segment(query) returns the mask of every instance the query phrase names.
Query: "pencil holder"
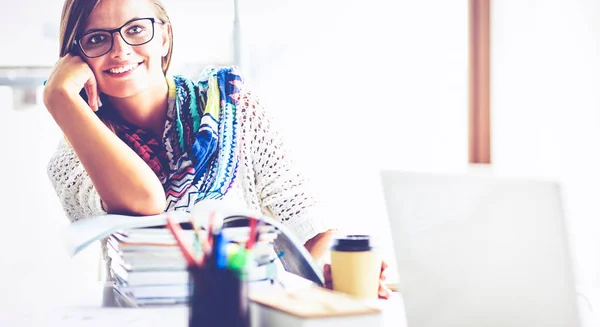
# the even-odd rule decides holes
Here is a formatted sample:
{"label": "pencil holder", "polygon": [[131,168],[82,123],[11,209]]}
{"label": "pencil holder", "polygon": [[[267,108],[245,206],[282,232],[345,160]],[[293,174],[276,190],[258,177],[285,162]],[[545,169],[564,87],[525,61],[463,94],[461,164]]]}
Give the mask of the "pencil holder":
{"label": "pencil holder", "polygon": [[188,270],[190,278],[190,292],[191,296],[189,308],[189,327],[215,327],[219,326],[242,327],[250,327],[250,319],[248,295],[248,283],[245,277],[241,277],[239,271],[228,269],[220,269],[213,265],[205,266],[189,266]]}

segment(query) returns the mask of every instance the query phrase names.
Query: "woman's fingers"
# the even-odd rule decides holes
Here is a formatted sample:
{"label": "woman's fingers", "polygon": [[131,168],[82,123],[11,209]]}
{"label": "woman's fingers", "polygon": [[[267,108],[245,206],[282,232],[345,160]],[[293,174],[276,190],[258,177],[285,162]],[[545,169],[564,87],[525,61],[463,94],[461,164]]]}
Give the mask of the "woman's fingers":
{"label": "woman's fingers", "polygon": [[76,85],[83,85],[83,88],[87,96],[87,103],[94,112],[98,110],[101,105],[99,98],[99,95],[97,83],[95,76],[88,65],[81,57],[72,54],[68,54],[61,59],[64,61],[68,61],[70,68],[66,71],[70,72],[70,78],[74,80]]}
{"label": "woman's fingers", "polygon": [[93,104],[91,100],[91,96],[92,92],[90,89],[89,85],[87,83],[85,84],[84,85],[84,90],[86,94],[87,98],[87,102],[91,109],[94,110],[93,108]]}
{"label": "woman's fingers", "polygon": [[380,278],[382,281],[385,280],[386,276],[385,277],[386,271],[386,270],[388,267],[387,263],[384,261],[382,261],[380,274]]}
{"label": "woman's fingers", "polygon": [[387,286],[385,285],[383,281],[380,281],[378,294],[380,299],[381,298],[384,299],[388,299],[390,296],[391,292]]}
{"label": "woman's fingers", "polygon": [[79,95],[83,90],[87,96],[87,103],[93,111],[97,111],[101,103],[99,99],[99,92],[97,82],[93,72],[87,63],[79,56],[72,54],[67,54],[58,60],[45,84],[44,91],[44,103],[49,111],[57,104],[61,104],[62,100],[61,98],[63,94],[75,95]]}
{"label": "woman's fingers", "polygon": [[86,92],[88,99],[88,103],[91,109],[95,112],[98,110],[99,106],[99,94],[97,90],[97,84],[94,75],[92,74],[89,80],[85,83],[84,88]]}
{"label": "woman's fingers", "polygon": [[329,289],[333,289],[332,277],[331,268],[330,264],[325,264],[323,271],[325,287]]}
{"label": "woman's fingers", "polygon": [[386,279],[386,269],[388,268],[388,264],[384,261],[382,261],[381,268],[380,277],[379,290],[378,294],[380,298],[384,299],[388,299],[391,295],[391,291],[384,282]]}

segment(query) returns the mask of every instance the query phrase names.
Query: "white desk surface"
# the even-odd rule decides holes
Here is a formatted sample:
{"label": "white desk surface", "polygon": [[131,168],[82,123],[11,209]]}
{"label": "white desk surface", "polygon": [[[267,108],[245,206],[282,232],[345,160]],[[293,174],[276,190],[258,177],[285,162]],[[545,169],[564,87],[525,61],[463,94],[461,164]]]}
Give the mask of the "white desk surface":
{"label": "white desk surface", "polygon": [[[110,327],[123,326],[188,326],[188,307],[182,306],[143,308],[121,308],[115,306],[113,297],[106,294],[112,294],[111,288],[98,283],[86,285],[79,284],[66,288],[55,285],[33,285],[27,282],[26,287],[18,287],[25,284],[14,284],[8,285],[5,279],[5,290],[20,290],[11,297],[6,292],[0,299],[0,326],[62,326],[69,327],[106,326]],[[588,291],[578,291],[581,316],[582,327],[600,327],[600,290],[589,289]],[[379,300],[375,303],[383,310],[384,326],[402,327],[407,326],[401,296],[395,292],[390,300]]]}
{"label": "white desk surface", "polygon": [[[115,304],[112,288],[99,283],[65,289],[63,294],[57,287],[45,288],[42,297],[25,296],[11,303],[0,303],[0,326],[53,326],[76,327],[99,326],[113,327],[118,326],[138,326],[142,327],[161,326],[188,326],[188,309],[185,305],[138,308],[127,308],[119,307]],[[390,300],[377,300],[374,304],[383,310],[384,327],[392,326],[397,327],[406,326],[401,298],[399,294],[395,293]],[[36,289],[23,290],[31,295]]]}

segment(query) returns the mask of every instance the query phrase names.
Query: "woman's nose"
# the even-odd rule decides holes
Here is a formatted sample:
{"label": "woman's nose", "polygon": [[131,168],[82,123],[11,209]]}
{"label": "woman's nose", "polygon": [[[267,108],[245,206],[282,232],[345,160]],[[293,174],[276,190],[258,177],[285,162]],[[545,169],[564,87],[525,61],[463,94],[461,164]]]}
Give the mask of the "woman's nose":
{"label": "woman's nose", "polygon": [[113,45],[110,53],[113,58],[123,58],[131,54],[132,52],[132,46],[126,43],[119,32],[115,32],[113,35]]}

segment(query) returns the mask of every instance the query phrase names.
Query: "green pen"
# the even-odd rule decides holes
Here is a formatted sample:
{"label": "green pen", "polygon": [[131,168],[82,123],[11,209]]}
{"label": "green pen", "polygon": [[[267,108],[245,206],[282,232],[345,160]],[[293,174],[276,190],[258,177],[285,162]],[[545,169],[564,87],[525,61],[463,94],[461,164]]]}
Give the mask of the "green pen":
{"label": "green pen", "polygon": [[239,273],[240,276],[245,276],[246,272],[246,268],[248,260],[249,255],[249,251],[247,251],[244,247],[240,247],[237,252],[234,253],[228,263],[228,268]]}

